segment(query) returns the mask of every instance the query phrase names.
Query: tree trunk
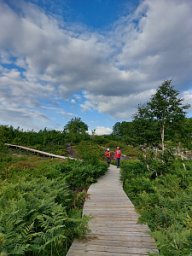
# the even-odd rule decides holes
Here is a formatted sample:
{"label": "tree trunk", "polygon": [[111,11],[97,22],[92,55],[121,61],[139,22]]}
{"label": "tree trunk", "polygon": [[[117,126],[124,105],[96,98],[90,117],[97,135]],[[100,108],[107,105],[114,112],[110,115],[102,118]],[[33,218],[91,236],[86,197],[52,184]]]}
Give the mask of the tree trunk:
{"label": "tree trunk", "polygon": [[165,129],[165,125],[163,122],[161,129],[161,142],[162,150],[163,152],[165,148],[164,147],[164,133]]}
{"label": "tree trunk", "polygon": [[[179,141],[178,150],[178,154],[180,157],[182,161],[184,160],[183,155],[183,153],[181,151],[181,144]],[[183,161],[182,163],[183,167],[186,172],[186,167],[184,162]]]}

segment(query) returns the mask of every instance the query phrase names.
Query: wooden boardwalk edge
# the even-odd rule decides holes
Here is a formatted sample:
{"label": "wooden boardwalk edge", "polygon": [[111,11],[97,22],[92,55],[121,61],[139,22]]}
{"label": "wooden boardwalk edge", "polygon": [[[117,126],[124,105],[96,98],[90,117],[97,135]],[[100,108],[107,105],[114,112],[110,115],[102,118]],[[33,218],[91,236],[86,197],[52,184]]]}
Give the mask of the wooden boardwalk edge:
{"label": "wooden boardwalk edge", "polygon": [[75,158],[63,156],[50,153],[49,153],[42,151],[27,147],[13,144],[5,143],[6,146],[12,147],[25,150],[28,151],[39,154],[39,155],[43,155],[49,157],[56,158],[65,159],[69,159],[76,160]]}

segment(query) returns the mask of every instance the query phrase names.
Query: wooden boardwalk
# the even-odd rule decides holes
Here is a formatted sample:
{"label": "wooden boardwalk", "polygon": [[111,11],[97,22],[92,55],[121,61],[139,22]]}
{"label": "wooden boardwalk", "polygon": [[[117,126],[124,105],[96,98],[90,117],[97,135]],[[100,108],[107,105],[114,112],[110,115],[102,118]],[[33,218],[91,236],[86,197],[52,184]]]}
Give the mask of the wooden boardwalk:
{"label": "wooden boardwalk", "polygon": [[127,255],[130,256],[149,255],[149,252],[158,252],[154,240],[151,238],[149,229],[146,225],[138,223],[138,215],[135,210],[133,205],[123,190],[120,180],[120,176],[119,169],[111,165],[107,174],[99,179],[97,183],[91,185],[88,191],[88,197],[84,206],[83,214],[93,216],[89,222],[90,231],[89,232],[84,240],[75,240],[68,251],[67,256],[123,256]]}
{"label": "wooden boardwalk", "polygon": [[24,150],[34,153],[45,156],[55,158],[65,159],[69,159],[76,160],[76,159],[71,157],[67,157],[63,156],[50,153],[49,153],[42,151],[27,147],[13,144],[5,143],[5,145],[11,147]]}

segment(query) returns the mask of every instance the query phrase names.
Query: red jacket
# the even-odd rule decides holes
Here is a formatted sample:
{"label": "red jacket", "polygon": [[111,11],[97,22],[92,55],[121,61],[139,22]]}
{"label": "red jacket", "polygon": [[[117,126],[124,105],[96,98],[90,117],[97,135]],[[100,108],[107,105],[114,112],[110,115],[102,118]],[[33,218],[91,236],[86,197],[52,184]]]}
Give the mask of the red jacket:
{"label": "red jacket", "polygon": [[115,158],[120,158],[122,153],[121,152],[120,148],[119,150],[118,148],[115,152]]}
{"label": "red jacket", "polygon": [[105,151],[105,157],[110,158],[111,156],[111,155],[110,151]]}

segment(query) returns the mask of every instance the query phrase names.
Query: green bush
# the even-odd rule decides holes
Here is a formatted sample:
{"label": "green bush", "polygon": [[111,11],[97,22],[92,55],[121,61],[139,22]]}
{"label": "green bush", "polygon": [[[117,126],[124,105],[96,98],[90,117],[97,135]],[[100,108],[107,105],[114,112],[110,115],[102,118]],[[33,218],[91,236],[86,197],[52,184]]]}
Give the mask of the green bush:
{"label": "green bush", "polygon": [[[11,184],[4,183],[4,185],[1,191],[1,196],[0,205],[2,210],[0,214],[0,231],[4,238],[4,242],[1,247],[1,251],[5,251],[9,254],[16,255],[25,255],[31,252],[43,255],[48,255],[51,249],[60,252],[70,243],[73,238],[77,228],[76,226],[80,223],[80,219],[75,222],[75,219],[69,218],[66,211],[66,207],[71,200],[70,192],[65,183],[64,179],[49,180],[43,177],[39,178],[31,178],[25,177],[18,180]],[[73,222],[74,229],[70,227]]]}
{"label": "green bush", "polygon": [[84,162],[83,162],[78,166],[77,166],[66,176],[66,180],[72,190],[82,190],[83,188],[87,189],[90,185],[92,183],[96,182],[97,178],[104,174],[107,170],[107,168],[106,164],[102,163],[99,164],[101,165],[97,165],[87,164],[86,166]]}
{"label": "green bush", "polygon": [[92,164],[80,161],[66,161],[45,159],[34,157],[32,158],[28,157],[24,158],[18,157],[2,158],[3,165],[0,174],[4,173],[4,168],[7,167],[7,176],[3,175],[3,179],[0,180],[0,255],[21,255],[34,256],[39,255],[43,256],[52,255],[65,255],[74,237],[83,237],[87,230],[87,217],[82,217],[82,208],[86,195],[86,190],[91,183],[96,181],[97,178],[105,173],[107,169],[106,163],[98,162],[96,166]]}
{"label": "green bush", "polygon": [[[182,161],[171,159],[173,158],[164,158],[161,168],[163,165],[163,171],[160,176],[155,177],[155,179],[151,179],[151,170],[147,168],[147,164],[151,166],[156,166],[156,170],[160,170],[157,167],[162,159],[161,155],[156,161],[153,157],[152,161],[145,162],[131,161],[122,163],[121,174],[121,178],[126,192],[135,205],[141,215],[140,220],[143,222],[148,224],[152,231],[153,235],[157,242],[160,253],[159,255],[165,256],[189,256],[192,252],[191,250],[192,246],[192,188],[192,171],[191,173],[192,161],[185,161],[186,169],[182,166]],[[167,169],[165,163],[168,162]]]}

